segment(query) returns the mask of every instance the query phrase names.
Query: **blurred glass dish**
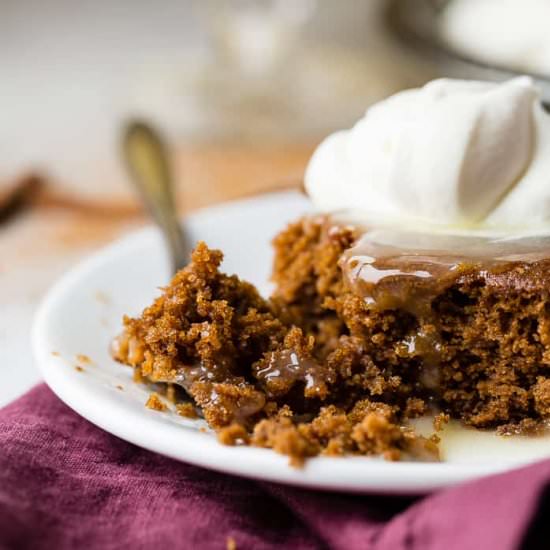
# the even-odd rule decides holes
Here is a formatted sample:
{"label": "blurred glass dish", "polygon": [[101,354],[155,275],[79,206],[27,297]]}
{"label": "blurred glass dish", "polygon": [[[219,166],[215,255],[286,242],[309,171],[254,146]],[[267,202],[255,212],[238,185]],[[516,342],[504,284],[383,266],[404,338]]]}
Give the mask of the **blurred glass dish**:
{"label": "blurred glass dish", "polygon": [[224,59],[233,70],[239,72],[241,76],[254,81],[259,86],[266,76],[272,76],[276,70],[284,66],[298,41],[301,29],[314,15],[317,5],[317,0],[223,0],[206,0],[200,4],[205,15],[205,19],[215,46],[217,54]]}
{"label": "blurred glass dish", "polygon": [[512,67],[519,71],[526,71],[550,78],[550,35],[547,30],[550,19],[550,2],[545,0],[453,0],[446,3],[438,18],[438,32],[442,39],[454,49],[472,57],[481,59],[492,65]]}
{"label": "blurred glass dish", "polygon": [[441,27],[442,15],[454,0],[409,0],[405,2],[397,0],[392,0],[388,6],[386,17],[388,28],[408,47],[416,51],[419,55],[435,64],[442,75],[457,78],[484,80],[502,81],[518,75],[526,74],[532,77],[542,92],[543,101],[548,105],[550,101],[550,76],[535,73],[525,69],[519,69],[517,63],[504,64],[503,62],[496,64],[485,61],[482,53],[474,57],[452,46],[442,36]]}
{"label": "blurred glass dish", "polygon": [[204,29],[208,47],[201,58],[183,62],[178,70],[169,67],[164,76],[149,77],[141,88],[151,90],[147,97],[164,97],[157,101],[170,116],[164,116],[175,129],[174,138],[181,139],[189,136],[195,141],[201,140],[263,144],[278,142],[313,142],[334,129],[352,124],[368,105],[402,88],[417,85],[426,79],[419,70],[407,63],[388,41],[380,23],[384,0],[358,2],[353,10],[344,10],[331,0],[206,0],[196,3],[199,25]]}

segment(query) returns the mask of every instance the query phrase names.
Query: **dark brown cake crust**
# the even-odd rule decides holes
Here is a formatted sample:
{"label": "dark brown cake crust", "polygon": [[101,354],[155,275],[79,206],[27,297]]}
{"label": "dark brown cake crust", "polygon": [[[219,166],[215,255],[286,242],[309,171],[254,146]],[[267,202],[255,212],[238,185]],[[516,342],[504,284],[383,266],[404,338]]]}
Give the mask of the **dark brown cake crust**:
{"label": "dark brown cake crust", "polygon": [[[402,309],[376,309],[351,285],[340,267],[339,259],[358,237],[353,228],[331,225],[325,217],[306,218],[288,226],[274,241],[276,251],[273,278],[277,289],[270,300],[263,299],[251,285],[217,271],[223,255],[199,243],[189,266],[177,274],[159,298],[136,319],[124,318],[125,329],[114,345],[114,358],[134,368],[137,379],[183,389],[200,408],[209,425],[219,431],[220,441],[229,444],[249,444],[272,448],[291,457],[295,464],[318,454],[380,454],[392,460],[405,456],[432,460],[437,458],[437,435],[427,440],[405,426],[408,420],[435,411],[477,427],[497,427],[503,432],[532,429],[550,415],[550,382],[546,377],[550,362],[550,259],[532,263],[512,262],[487,269],[467,264],[437,289],[425,314]],[[414,280],[385,278],[383,285],[408,293]]]}

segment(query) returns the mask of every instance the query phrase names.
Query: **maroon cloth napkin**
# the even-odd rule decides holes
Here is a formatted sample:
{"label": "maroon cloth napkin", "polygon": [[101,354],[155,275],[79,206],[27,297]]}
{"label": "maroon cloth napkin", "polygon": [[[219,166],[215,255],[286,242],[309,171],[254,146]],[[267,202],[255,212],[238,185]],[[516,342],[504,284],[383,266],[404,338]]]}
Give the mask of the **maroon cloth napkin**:
{"label": "maroon cloth napkin", "polygon": [[392,497],[339,495],[302,490],[227,476],[178,462],[135,447],[95,427],[70,410],[46,386],[41,385],[0,411],[0,548],[66,549],[163,548],[224,549],[231,538],[239,549],[380,549],[439,550],[549,548],[550,480],[550,461],[460,486],[418,499]]}

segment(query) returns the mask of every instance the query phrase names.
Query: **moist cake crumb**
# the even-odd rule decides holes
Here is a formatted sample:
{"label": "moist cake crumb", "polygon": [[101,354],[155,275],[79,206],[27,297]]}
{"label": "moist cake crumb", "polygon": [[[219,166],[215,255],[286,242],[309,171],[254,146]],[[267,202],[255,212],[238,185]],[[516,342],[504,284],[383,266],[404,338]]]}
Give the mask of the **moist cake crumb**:
{"label": "moist cake crumb", "polygon": [[501,436],[515,436],[519,435],[524,436],[536,436],[548,433],[548,425],[546,422],[530,418],[526,418],[519,421],[501,425],[497,429],[497,434]]}
{"label": "moist cake crumb", "polygon": [[[550,416],[550,384],[545,374],[550,362],[550,259],[529,264],[516,261],[497,266],[465,265],[432,287],[433,295],[422,303],[422,312],[400,307],[376,308],[347,280],[340,260],[358,239],[358,229],[336,224],[324,216],[308,217],[291,224],[275,238],[274,294],[265,300],[251,284],[219,271],[223,254],[199,242],[187,267],[178,272],[159,297],[136,318],[124,317],[124,331],[116,340],[111,351],[116,360],[133,368],[135,381],[166,388],[178,406],[190,397],[211,428],[218,432],[220,441],[227,444],[243,443],[272,449],[289,457],[294,466],[315,455],[381,455],[388,459],[439,460],[438,436],[422,437],[411,427],[410,420],[427,415],[434,416],[434,430],[439,432],[451,417],[476,428],[490,428],[509,433],[532,431]],[[419,291],[413,278],[386,279],[382,290],[402,296]]]}
{"label": "moist cake crumb", "polygon": [[436,414],[433,421],[433,426],[435,431],[438,432],[442,431],[444,429],[445,425],[449,423],[450,419],[450,415],[446,413],[441,412],[437,414]]}
{"label": "moist cake crumb", "polygon": [[233,446],[239,444],[245,444],[249,442],[249,437],[248,433],[244,427],[240,424],[235,423],[220,429],[218,433],[218,439],[222,444]]}
{"label": "moist cake crumb", "polygon": [[186,418],[195,419],[199,417],[194,405],[189,402],[180,403],[176,404],[176,410],[179,415]]}
{"label": "moist cake crumb", "polygon": [[157,393],[153,392],[150,395],[145,405],[149,409],[162,412],[167,410],[168,407],[163,402]]}

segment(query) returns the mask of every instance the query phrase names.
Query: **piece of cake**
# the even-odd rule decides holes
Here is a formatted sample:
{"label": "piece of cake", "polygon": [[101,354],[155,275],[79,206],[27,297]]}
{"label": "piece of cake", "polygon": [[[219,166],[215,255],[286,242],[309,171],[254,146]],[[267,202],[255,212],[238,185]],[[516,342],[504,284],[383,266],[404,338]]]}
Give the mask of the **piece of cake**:
{"label": "piece of cake", "polygon": [[517,79],[501,85],[443,80],[397,95],[370,109],[354,129],[331,136],[316,151],[306,174],[306,187],[320,213],[296,221],[275,237],[274,294],[266,300],[250,284],[218,272],[222,254],[199,243],[188,266],[175,276],[159,298],[136,319],[125,318],[125,330],[115,341],[114,358],[134,368],[138,380],[171,387],[176,400],[191,399],[225,444],[255,444],[289,455],[297,465],[308,456],[358,454],[436,461],[438,435],[427,438],[416,434],[409,421],[422,416],[435,416],[435,429],[450,417],[477,428],[497,429],[504,433],[537,432],[550,416],[550,170],[550,122],[539,103],[537,92],[528,79]]}

